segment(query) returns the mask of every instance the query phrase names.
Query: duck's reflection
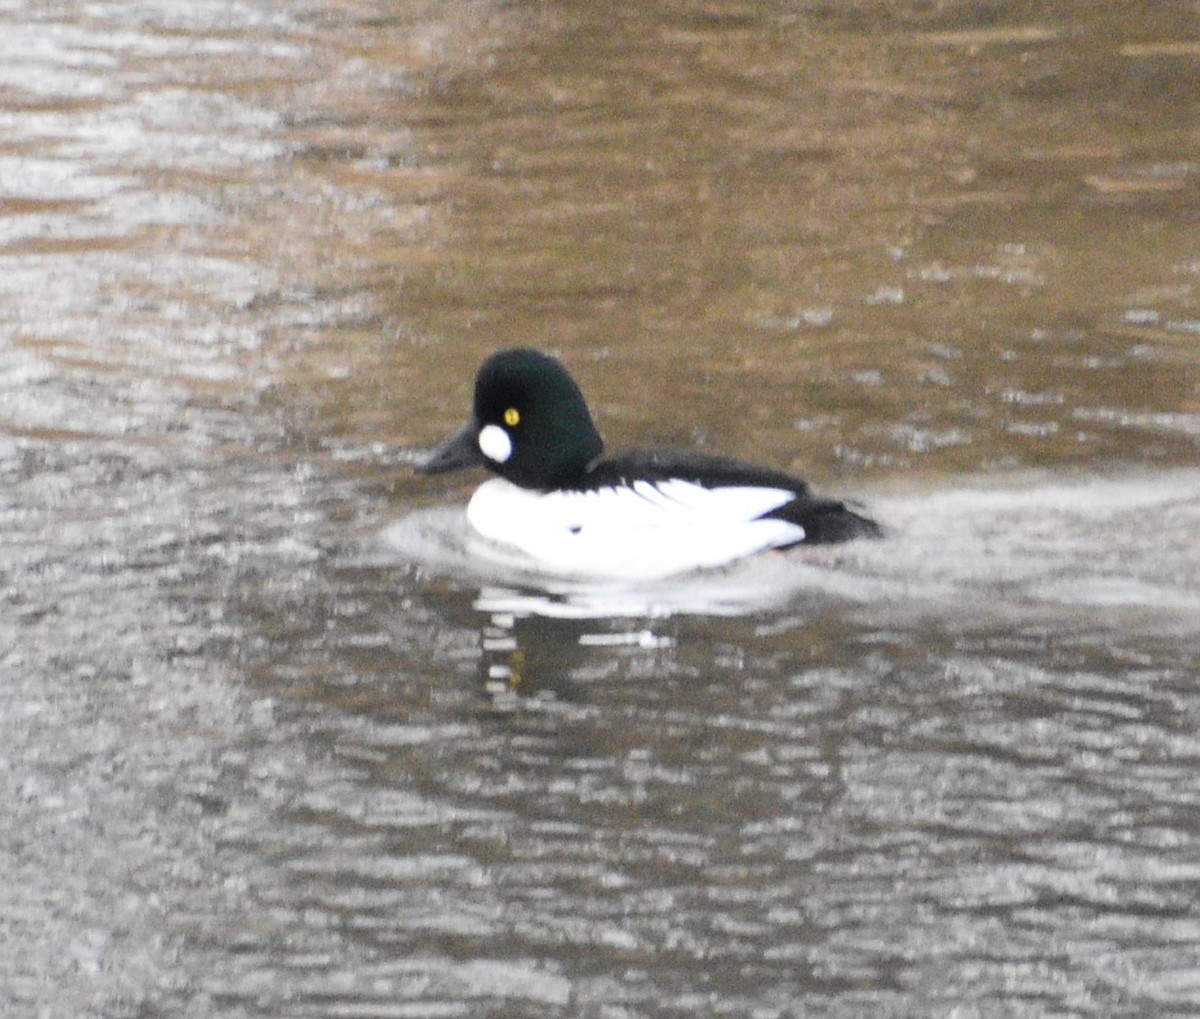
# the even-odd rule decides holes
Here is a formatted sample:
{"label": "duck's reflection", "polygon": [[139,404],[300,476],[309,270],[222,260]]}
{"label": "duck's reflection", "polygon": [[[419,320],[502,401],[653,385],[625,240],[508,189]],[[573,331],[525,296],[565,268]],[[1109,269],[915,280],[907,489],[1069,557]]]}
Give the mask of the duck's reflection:
{"label": "duck's reflection", "polygon": [[676,622],[667,617],[589,616],[562,596],[502,587],[482,588],[474,606],[482,614],[480,673],[484,691],[496,707],[513,707],[519,699],[578,699],[580,687],[592,679],[600,679],[616,665],[611,655],[597,655],[595,648],[635,648],[650,652],[674,646]]}

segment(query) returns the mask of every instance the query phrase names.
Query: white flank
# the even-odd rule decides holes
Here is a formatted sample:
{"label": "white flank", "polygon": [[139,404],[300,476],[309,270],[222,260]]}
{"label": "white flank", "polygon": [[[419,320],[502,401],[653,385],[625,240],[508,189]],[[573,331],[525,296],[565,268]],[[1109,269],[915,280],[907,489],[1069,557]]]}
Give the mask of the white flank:
{"label": "white flank", "polygon": [[794,494],[785,490],[748,487],[707,488],[685,481],[637,482],[630,488],[606,488],[593,491],[540,493],[520,488],[500,478],[485,482],[472,497],[467,512],[470,523],[485,538],[518,549],[533,558],[542,569],[563,575],[620,579],[653,579],[701,568],[718,566],[760,551],[798,541],[805,535],[801,527],[778,519],[755,519],[789,502]]}
{"label": "white flank", "polygon": [[509,435],[497,425],[489,424],[482,428],[478,437],[478,445],[483,454],[495,463],[505,463],[512,454],[513,447]]}

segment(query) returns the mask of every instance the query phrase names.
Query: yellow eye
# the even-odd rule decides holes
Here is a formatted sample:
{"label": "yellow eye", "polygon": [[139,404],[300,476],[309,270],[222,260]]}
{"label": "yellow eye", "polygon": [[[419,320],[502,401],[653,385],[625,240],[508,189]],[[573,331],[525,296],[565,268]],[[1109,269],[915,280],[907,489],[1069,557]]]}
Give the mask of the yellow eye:
{"label": "yellow eye", "polygon": [[503,415],[503,419],[506,425],[510,427],[515,427],[520,421],[520,412],[514,407],[507,408]]}

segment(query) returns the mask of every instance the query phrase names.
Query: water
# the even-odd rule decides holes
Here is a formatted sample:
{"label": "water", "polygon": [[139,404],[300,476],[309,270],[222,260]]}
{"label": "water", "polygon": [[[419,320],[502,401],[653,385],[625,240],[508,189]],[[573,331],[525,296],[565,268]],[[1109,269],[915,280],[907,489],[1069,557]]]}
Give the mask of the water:
{"label": "water", "polygon": [[[1075,5],[792,5],[180,3],[0,7],[0,785],[0,1014],[19,1016],[1191,1015],[1200,1010],[1199,545],[1200,322],[1195,90],[1200,20],[1188,6],[1082,11]],[[460,509],[474,480],[413,477],[414,452],[459,423],[477,360],[507,342],[557,349],[580,378],[611,446],[673,443],[751,457],[865,502],[891,531],[887,542],[753,561],[714,575],[646,586],[547,584],[469,555]]]}

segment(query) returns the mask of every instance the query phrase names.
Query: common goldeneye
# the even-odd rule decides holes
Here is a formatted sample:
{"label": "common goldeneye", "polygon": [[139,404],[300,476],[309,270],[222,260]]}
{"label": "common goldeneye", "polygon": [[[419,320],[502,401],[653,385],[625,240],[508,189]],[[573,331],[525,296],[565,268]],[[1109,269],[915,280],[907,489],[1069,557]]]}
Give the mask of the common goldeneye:
{"label": "common goldeneye", "polygon": [[814,496],[804,482],[785,473],[729,459],[692,452],[644,450],[601,459],[603,444],[579,386],[557,359],[531,349],[507,349],[486,359],[476,377],[472,415],[465,426],[433,450],[418,470],[430,474],[479,465],[499,476],[482,484],[471,497],[466,514],[475,531],[494,542],[520,550],[549,572],[590,578],[651,579],[724,564],[764,550],[881,536],[879,525],[836,500]]}

